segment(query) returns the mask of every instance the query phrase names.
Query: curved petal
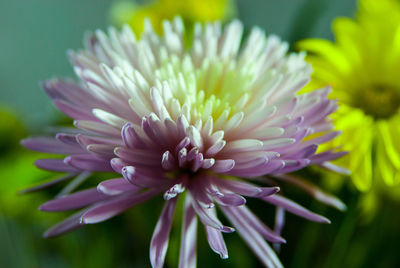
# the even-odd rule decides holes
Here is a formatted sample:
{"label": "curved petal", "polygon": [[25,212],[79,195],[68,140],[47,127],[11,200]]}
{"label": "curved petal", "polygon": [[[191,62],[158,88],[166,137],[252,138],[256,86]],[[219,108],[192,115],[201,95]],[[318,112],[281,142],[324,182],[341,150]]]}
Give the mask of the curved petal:
{"label": "curved petal", "polygon": [[49,201],[41,205],[39,209],[43,211],[59,211],[70,210],[79,208],[87,206],[94,203],[102,201],[108,198],[108,196],[104,194],[99,192],[95,187],[91,189],[85,190],[72,194],[60,197],[60,198]]}
{"label": "curved petal", "polygon": [[155,190],[151,190],[138,194],[133,194],[129,193],[124,195],[118,196],[110,200],[100,203],[92,208],[89,209],[82,215],[81,220],[84,224],[92,224],[101,222],[109,219],[136,205],[137,205],[151,198],[161,191]]}
{"label": "curved petal", "polygon": [[57,236],[76,229],[83,226],[83,225],[80,220],[81,217],[85,211],[81,211],[68,218],[61,222],[53,226],[49,229],[43,234],[43,237],[47,238]]}
{"label": "curved petal", "polygon": [[257,256],[262,263],[267,267],[284,267],[281,263],[275,253],[269,245],[265,241],[259,233],[254,229],[249,227],[246,223],[243,218],[239,216],[236,212],[238,208],[234,207],[220,207],[226,216],[232,223],[237,229],[239,234],[244,240],[247,244]]}

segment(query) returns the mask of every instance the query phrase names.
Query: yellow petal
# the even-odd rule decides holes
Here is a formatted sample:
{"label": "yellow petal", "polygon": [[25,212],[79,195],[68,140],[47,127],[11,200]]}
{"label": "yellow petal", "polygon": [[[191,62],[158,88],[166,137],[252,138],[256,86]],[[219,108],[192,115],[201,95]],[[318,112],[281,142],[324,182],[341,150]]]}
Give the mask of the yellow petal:
{"label": "yellow petal", "polygon": [[337,69],[344,73],[349,73],[350,69],[349,63],[347,59],[343,54],[338,48],[338,47],[333,44],[329,41],[321,39],[305,39],[298,42],[297,47],[301,50],[309,51],[312,55],[316,55],[326,60],[326,61]]}
{"label": "yellow petal", "polygon": [[399,136],[393,136],[399,133],[395,129],[395,124],[392,129],[389,121],[381,121],[378,123],[379,135],[379,139],[377,145],[377,151],[376,160],[380,170],[380,173],[384,182],[391,186],[396,183],[396,174],[400,167],[400,163],[399,144],[397,140]]}
{"label": "yellow petal", "polygon": [[345,54],[347,59],[351,60],[352,64],[360,65],[362,61],[360,53],[362,53],[363,45],[365,41],[362,30],[357,23],[350,19],[346,18],[336,18],[333,23],[332,26],[338,46],[340,46],[341,51]]}
{"label": "yellow petal", "polygon": [[356,139],[358,138],[363,141],[361,142],[362,146],[358,146],[357,149],[352,152],[350,163],[350,168],[352,172],[352,178],[355,185],[360,191],[366,191],[370,189],[372,182],[372,137],[371,133],[366,132],[365,135],[355,135],[354,138]]}
{"label": "yellow petal", "polygon": [[393,185],[394,183],[394,175],[395,177],[394,169],[386,155],[384,151],[384,146],[382,142],[378,142],[377,146],[376,159],[376,167],[377,169],[375,173],[377,178],[379,176],[383,181],[385,183],[389,186]]}

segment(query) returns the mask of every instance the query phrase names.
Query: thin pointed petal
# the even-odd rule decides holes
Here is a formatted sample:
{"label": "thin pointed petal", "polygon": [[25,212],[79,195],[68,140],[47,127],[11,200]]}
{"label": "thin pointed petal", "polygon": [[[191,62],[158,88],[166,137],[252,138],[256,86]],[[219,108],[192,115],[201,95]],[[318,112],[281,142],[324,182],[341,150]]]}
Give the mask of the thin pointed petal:
{"label": "thin pointed petal", "polygon": [[181,241],[179,263],[179,268],[196,267],[196,252],[197,230],[197,217],[189,199],[185,199],[185,203],[183,220],[181,237]]}
{"label": "thin pointed petal", "polygon": [[152,238],[150,248],[150,257],[151,263],[153,268],[162,268],[164,263],[165,257],[167,251],[170,231],[177,199],[175,198],[166,202],[163,210],[155,228]]}

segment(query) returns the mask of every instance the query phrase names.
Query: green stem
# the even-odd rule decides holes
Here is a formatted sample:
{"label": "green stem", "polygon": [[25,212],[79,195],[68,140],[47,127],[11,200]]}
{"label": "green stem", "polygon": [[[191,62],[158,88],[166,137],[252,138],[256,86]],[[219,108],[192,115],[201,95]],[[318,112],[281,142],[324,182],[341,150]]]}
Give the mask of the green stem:
{"label": "green stem", "polygon": [[346,215],[342,223],[333,243],[331,249],[329,256],[325,265],[325,267],[329,268],[333,268],[340,267],[344,260],[348,251],[351,238],[357,225],[359,219],[357,211],[357,207],[359,199],[359,194],[355,194],[351,201],[347,211],[346,210]]}
{"label": "green stem", "polygon": [[[305,223],[303,228],[299,228],[302,230],[302,234],[299,236],[298,243],[296,247],[296,252],[293,257],[290,267],[302,268],[302,267],[306,268],[310,267],[309,263],[308,263],[311,258],[311,255],[318,239],[320,237],[321,227],[320,225],[312,222]],[[315,200],[310,207],[313,212],[317,206],[317,202]],[[322,213],[325,211],[319,211]]]}

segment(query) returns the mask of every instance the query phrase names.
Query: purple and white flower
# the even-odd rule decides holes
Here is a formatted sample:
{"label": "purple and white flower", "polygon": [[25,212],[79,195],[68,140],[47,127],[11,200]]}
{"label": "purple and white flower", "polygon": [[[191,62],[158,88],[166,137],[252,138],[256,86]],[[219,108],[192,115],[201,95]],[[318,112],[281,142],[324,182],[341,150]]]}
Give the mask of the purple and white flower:
{"label": "purple and white flower", "polygon": [[[310,80],[311,66],[304,61],[304,54],[287,53],[288,45],[275,36],[266,37],[262,30],[255,27],[241,45],[243,25],[237,20],[222,28],[219,22],[195,25],[193,39],[189,44],[184,42],[184,28],[181,20],[177,18],[163,23],[164,35],[159,37],[148,22],[140,39],[126,26],[120,31],[110,28],[108,35],[100,31],[88,37],[85,50],[69,53],[79,83],[57,79],[44,82],[43,87],[59,110],[74,119],[75,129],[65,129],[54,138],[28,138],[21,143],[29,149],[68,156],[63,159],[40,159],[35,163],[39,168],[67,173],[55,182],[44,184],[42,188],[75,177],[57,198],[42,205],[39,209],[46,211],[82,210],[47,231],[45,237],[55,236],[87,224],[102,222],[158,195],[163,195],[165,203],[151,240],[150,257],[152,267],[162,267],[168,246],[169,235],[178,198],[182,198],[184,207],[179,267],[196,267],[196,235],[198,220],[204,225],[210,247],[223,258],[229,257],[222,233],[232,233],[235,229],[266,267],[283,267],[278,258],[267,242],[286,243],[280,235],[285,210],[315,222],[328,223],[328,219],[312,212],[279,194],[278,182],[284,180],[297,186],[321,201],[341,209],[345,206],[338,200],[305,181],[287,174],[313,164],[341,170],[328,162],[341,156],[344,152],[328,151],[317,153],[318,145],[326,142],[338,135],[327,118],[337,107],[336,102],[327,98],[329,87],[302,95],[296,93]],[[262,223],[246,206],[246,197],[259,199],[277,207],[276,228],[272,230]],[[70,193],[92,172],[114,172],[118,178],[101,182],[96,188]],[[233,226],[227,226],[217,218],[219,212],[223,213]]]}

